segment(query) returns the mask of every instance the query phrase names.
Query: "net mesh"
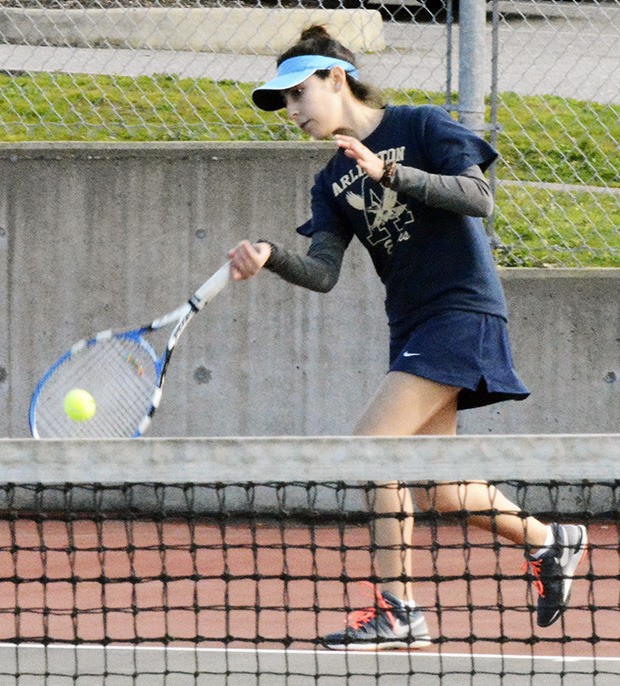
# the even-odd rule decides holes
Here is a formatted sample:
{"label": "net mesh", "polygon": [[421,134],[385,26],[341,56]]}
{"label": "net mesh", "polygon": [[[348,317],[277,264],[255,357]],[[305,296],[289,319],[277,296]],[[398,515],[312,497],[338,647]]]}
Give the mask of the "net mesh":
{"label": "net mesh", "polygon": [[[158,379],[155,353],[143,338],[121,335],[114,335],[92,340],[71,351],[54,370],[35,396],[33,408],[33,428],[39,438],[73,438],[132,437],[150,408]],[[93,396],[97,407],[94,415],[86,421],[75,421],[65,411],[65,396],[74,389],[85,390]]]}
{"label": "net mesh", "polygon": [[[473,524],[471,511],[464,507],[447,513],[437,510],[437,491],[447,484],[424,480],[397,482],[401,492],[417,494],[416,526],[410,539],[405,535],[410,517],[405,507],[379,513],[367,505],[395,483],[325,480],[253,481],[139,480],[148,466],[148,460],[132,482],[115,483],[112,464],[109,482],[5,482],[0,488],[0,684],[250,684],[526,684],[539,683],[612,685],[620,676],[620,479],[497,479],[490,482],[522,508],[519,518],[524,524],[530,512],[549,522],[578,523],[587,527],[590,549],[576,569],[568,608],[551,628],[537,626],[538,594],[532,569],[523,570],[525,548],[498,535],[497,522],[503,511],[492,509],[474,514],[489,521],[488,531]],[[393,652],[335,652],[325,649],[325,636],[344,629],[346,616],[366,607],[375,618],[382,609],[374,589],[391,581],[412,583],[416,602],[422,606],[432,643],[424,649]],[[377,542],[377,526],[390,521],[403,533],[397,552],[404,562],[390,577],[380,573],[379,559],[386,547]],[[193,447],[209,464],[209,443],[200,441]]]}

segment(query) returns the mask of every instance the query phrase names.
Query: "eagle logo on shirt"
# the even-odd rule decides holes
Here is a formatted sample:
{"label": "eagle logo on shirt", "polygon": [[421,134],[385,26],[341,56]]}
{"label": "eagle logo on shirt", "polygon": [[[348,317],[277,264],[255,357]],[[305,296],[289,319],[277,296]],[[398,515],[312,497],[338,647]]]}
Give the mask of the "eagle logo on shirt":
{"label": "eagle logo on shirt", "polygon": [[368,230],[367,237],[368,243],[373,246],[383,243],[387,253],[391,254],[395,241],[407,240],[411,237],[407,230],[414,221],[413,214],[405,204],[398,202],[397,193],[390,189],[381,188],[382,193],[377,191],[376,184],[366,184],[365,178],[362,183],[362,194],[357,194],[351,191],[346,193],[345,198],[349,205],[355,209],[363,212]]}

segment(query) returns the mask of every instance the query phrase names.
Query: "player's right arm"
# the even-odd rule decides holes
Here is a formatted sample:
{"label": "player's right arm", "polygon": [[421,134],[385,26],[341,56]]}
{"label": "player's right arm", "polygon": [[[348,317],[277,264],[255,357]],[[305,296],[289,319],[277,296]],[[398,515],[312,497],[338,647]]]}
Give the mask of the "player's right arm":
{"label": "player's right arm", "polygon": [[231,274],[235,280],[251,279],[263,266],[290,283],[323,293],[330,291],[338,280],[347,243],[341,238],[330,232],[318,231],[313,236],[308,252],[305,256],[294,253],[280,245],[261,240],[253,244],[244,240],[229,252],[231,263]]}
{"label": "player's right arm", "polygon": [[230,261],[230,274],[232,279],[237,280],[246,280],[256,275],[264,265],[271,255],[271,244],[261,241],[256,243],[252,243],[247,240],[243,240],[232,249],[228,251],[228,257]]}

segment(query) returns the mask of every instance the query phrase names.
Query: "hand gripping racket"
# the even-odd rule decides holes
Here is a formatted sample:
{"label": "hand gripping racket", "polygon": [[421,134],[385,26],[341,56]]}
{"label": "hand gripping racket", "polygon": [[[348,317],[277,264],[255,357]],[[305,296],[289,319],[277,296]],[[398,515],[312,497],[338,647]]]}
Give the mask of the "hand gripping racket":
{"label": "hand gripping racket", "polygon": [[[30,429],[34,438],[94,438],[139,437],[145,433],[160,402],[165,375],[171,355],[180,335],[196,313],[224,288],[229,279],[229,265],[227,262],[181,306],[146,326],[123,332],[104,331],[89,339],[78,342],[50,367],[36,387],[30,404]],[[65,411],[64,400],[67,393],[75,389],[85,390],[94,397],[96,409],[92,418],[82,421],[71,419]],[[170,325],[174,326],[160,358],[144,335]]]}

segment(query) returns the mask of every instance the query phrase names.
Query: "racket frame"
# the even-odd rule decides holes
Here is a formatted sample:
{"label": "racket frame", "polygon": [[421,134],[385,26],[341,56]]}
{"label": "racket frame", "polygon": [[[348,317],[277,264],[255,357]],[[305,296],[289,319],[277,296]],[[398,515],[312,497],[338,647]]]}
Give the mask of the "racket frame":
{"label": "racket frame", "polygon": [[[40,439],[36,424],[36,410],[37,402],[47,382],[63,364],[86,348],[111,338],[130,339],[139,344],[152,358],[156,373],[156,382],[148,410],[131,437],[137,438],[143,435],[151,424],[152,418],[161,400],[166,371],[174,348],[180,336],[193,317],[225,287],[230,277],[230,266],[228,262],[221,267],[183,304],[147,325],[135,329],[119,332],[105,330],[88,339],[79,340],[49,368],[38,383],[32,395],[29,412],[29,425],[32,436],[36,439]],[[168,339],[163,354],[159,357],[144,335],[162,328],[176,321],[176,323]]]}

